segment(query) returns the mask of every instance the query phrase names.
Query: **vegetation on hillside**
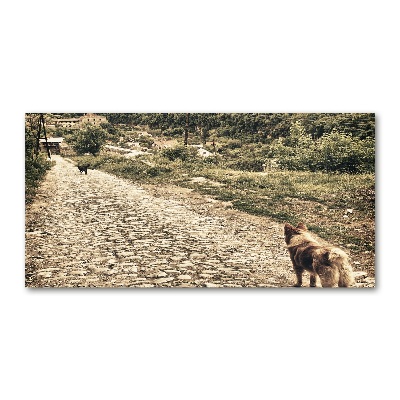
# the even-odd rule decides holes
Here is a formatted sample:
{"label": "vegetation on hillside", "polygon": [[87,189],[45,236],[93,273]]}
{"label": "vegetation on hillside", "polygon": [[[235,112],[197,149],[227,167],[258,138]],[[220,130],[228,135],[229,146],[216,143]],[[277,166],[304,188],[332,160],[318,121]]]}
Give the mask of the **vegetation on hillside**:
{"label": "vegetation on hillside", "polygon": [[[336,172],[349,173],[373,173],[375,169],[375,114],[359,113],[246,113],[145,113],[117,114],[105,114],[109,122],[103,125],[103,134],[98,136],[98,140],[129,148],[134,142],[147,149],[152,149],[155,139],[177,139],[182,146],[203,144],[204,148],[215,154],[214,161],[231,168],[246,171],[260,172],[272,164],[282,169],[291,170]],[[66,137],[79,154],[90,152],[87,145],[82,143],[83,130],[67,131],[61,127],[56,134]],[[152,135],[144,136],[143,131]]]}
{"label": "vegetation on hillside", "polygon": [[373,172],[375,163],[375,114],[248,114],[172,113],[168,114],[107,114],[108,119],[115,123],[124,123],[130,125],[141,124],[158,131],[160,135],[182,138],[183,144],[208,144],[207,150],[221,153],[227,161],[231,161],[231,167],[239,170],[262,171],[267,160],[274,159],[281,168],[293,170],[332,171],[353,173]]}
{"label": "vegetation on hillside", "polygon": [[69,143],[79,156],[80,155],[88,153],[93,155],[97,155],[101,150],[105,142],[107,136],[107,132],[99,126],[95,126],[90,124],[88,124],[78,130],[74,131],[74,133],[69,136]]}
{"label": "vegetation on hillside", "polygon": [[51,162],[47,160],[47,158],[44,153],[36,153],[36,138],[37,132],[32,130],[31,127],[27,127],[25,133],[25,203],[27,204],[31,203],[36,193],[38,186],[51,166]]}
{"label": "vegetation on hillside", "polygon": [[125,114],[121,113],[113,114],[104,114],[112,124],[123,124],[131,126],[140,125],[147,125],[152,129],[159,129],[166,133],[172,130],[180,129],[177,133],[187,130],[192,133],[196,131],[209,131],[217,128],[219,136],[226,136],[232,138],[238,138],[246,142],[266,142],[271,138],[276,138],[289,135],[290,127],[293,123],[299,121],[304,127],[306,132],[314,139],[336,130],[362,139],[375,136],[375,119],[374,114],[366,113],[135,113]]}

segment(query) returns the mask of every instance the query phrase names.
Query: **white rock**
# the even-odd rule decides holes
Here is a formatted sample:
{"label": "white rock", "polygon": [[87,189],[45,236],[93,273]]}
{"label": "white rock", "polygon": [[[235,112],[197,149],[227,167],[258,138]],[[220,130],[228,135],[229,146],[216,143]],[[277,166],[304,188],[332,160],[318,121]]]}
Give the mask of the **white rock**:
{"label": "white rock", "polygon": [[171,281],[175,279],[171,277],[168,278],[162,278],[154,280],[154,282],[159,284],[162,283],[166,283]]}
{"label": "white rock", "polygon": [[178,279],[183,280],[190,280],[193,278],[189,275],[180,275],[176,278]]}
{"label": "white rock", "polygon": [[357,271],[353,273],[354,278],[357,279],[362,279],[367,277],[369,275],[364,271]]}
{"label": "white rock", "polygon": [[211,283],[206,283],[205,286],[209,288],[219,287],[221,286]]}

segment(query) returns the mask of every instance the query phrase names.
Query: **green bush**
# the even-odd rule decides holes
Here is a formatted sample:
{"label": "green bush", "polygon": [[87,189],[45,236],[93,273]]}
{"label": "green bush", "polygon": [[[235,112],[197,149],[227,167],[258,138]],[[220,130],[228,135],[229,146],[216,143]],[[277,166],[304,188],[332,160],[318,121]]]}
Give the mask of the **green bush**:
{"label": "green bush", "polygon": [[42,153],[35,154],[36,137],[36,133],[27,128],[25,135],[25,203],[28,204],[32,202],[38,186],[48,170],[51,168],[52,164],[51,162],[47,160],[47,156]]}
{"label": "green bush", "polygon": [[357,137],[353,137],[335,132],[331,134],[323,136],[319,141],[319,153],[322,159],[320,161],[324,165],[324,169],[329,172],[334,171],[353,173],[374,172],[375,166],[375,140],[371,138],[363,140]]}
{"label": "green bush", "polygon": [[171,128],[164,130],[164,134],[169,137],[179,137],[183,136],[185,129],[181,127],[177,127],[175,128]]}
{"label": "green bush", "polygon": [[221,143],[222,152],[223,151],[227,149],[231,150],[234,149],[238,149],[242,147],[242,141],[238,139],[227,139],[227,140]]}
{"label": "green bush", "polygon": [[324,135],[318,139],[312,139],[307,135],[297,126],[287,138],[280,138],[274,141],[270,147],[269,156],[277,159],[280,166],[285,169],[294,170],[302,170],[349,173],[370,173],[375,171],[375,142],[374,138],[362,139],[338,132],[334,132]]}
{"label": "green bush", "polygon": [[26,156],[25,161],[25,203],[27,204],[31,203],[36,193],[38,187],[41,181],[46,173],[51,167],[52,163],[48,161],[45,155],[40,152],[37,157]]}
{"label": "green bush", "polygon": [[258,158],[249,156],[250,157],[242,157],[237,160],[229,161],[225,163],[226,167],[237,170],[255,172],[262,172],[263,170],[263,165],[266,159],[262,158]]}
{"label": "green bush", "polygon": [[171,161],[179,160],[186,161],[190,161],[196,159],[197,157],[198,152],[196,148],[179,145],[177,146],[172,148],[168,148],[164,149],[161,151],[161,155]]}
{"label": "green bush", "polygon": [[152,137],[148,136],[140,136],[137,140],[142,147],[151,148],[154,143],[154,139]]}

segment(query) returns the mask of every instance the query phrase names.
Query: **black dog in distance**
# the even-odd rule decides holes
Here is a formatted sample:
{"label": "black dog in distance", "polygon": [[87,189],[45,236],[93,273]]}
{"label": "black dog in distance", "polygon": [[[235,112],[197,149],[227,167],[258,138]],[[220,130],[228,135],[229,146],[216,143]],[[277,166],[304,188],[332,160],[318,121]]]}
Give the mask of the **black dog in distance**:
{"label": "black dog in distance", "polygon": [[86,165],[78,165],[78,170],[79,168],[80,173],[85,172],[85,174],[87,174],[87,170],[89,166],[89,164],[84,164]]}

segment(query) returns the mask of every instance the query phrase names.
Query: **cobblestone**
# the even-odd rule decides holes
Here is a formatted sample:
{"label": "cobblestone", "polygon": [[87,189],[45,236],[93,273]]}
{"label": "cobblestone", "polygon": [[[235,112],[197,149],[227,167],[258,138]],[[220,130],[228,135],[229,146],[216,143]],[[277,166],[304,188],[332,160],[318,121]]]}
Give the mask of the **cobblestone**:
{"label": "cobblestone", "polygon": [[56,164],[49,172],[40,188],[33,204],[26,209],[26,286],[31,287],[268,287],[293,285],[293,275],[290,262],[283,240],[281,225],[264,218],[255,217],[228,208],[222,203],[183,189],[170,190],[165,188],[142,186],[100,171],[89,169],[87,175],[81,174],[73,164],[58,156],[54,156]]}

